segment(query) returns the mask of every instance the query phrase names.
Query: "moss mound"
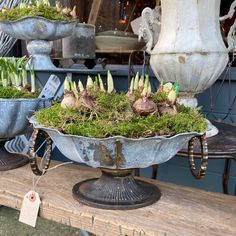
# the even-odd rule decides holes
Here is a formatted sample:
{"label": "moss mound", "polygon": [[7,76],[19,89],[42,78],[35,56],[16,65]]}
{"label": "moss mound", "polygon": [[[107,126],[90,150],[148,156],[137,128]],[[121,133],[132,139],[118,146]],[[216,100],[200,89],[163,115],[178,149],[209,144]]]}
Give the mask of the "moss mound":
{"label": "moss mound", "polygon": [[6,9],[5,10],[0,12],[0,20],[7,20],[11,21],[20,19],[26,17],[30,17],[37,16],[52,20],[71,21],[72,19],[71,17],[66,15],[61,12],[57,12],[56,7],[50,6],[43,4],[41,4],[37,6],[33,5],[30,7],[26,7],[18,8],[20,7]]}
{"label": "moss mound", "polygon": [[143,117],[133,113],[129,100],[124,94],[107,94],[101,93],[97,95],[97,102],[96,109],[89,111],[86,109],[81,108],[79,111],[71,108],[62,109],[59,103],[54,104],[53,106],[44,110],[37,111],[35,114],[36,120],[43,126],[56,129],[64,133],[89,137],[103,138],[118,135],[132,138],[147,137],[158,135],[162,135],[171,136],[179,133],[188,132],[197,132],[201,133],[204,132],[207,126],[204,117],[196,109],[192,109],[179,105],[178,106],[178,113],[174,116],[167,114],[159,116],[153,114]]}
{"label": "moss mound", "polygon": [[18,88],[10,87],[4,87],[0,86],[0,98],[6,99],[10,99],[25,98],[34,98],[38,97],[38,93],[33,93],[33,94],[29,92],[25,92],[17,89]]}

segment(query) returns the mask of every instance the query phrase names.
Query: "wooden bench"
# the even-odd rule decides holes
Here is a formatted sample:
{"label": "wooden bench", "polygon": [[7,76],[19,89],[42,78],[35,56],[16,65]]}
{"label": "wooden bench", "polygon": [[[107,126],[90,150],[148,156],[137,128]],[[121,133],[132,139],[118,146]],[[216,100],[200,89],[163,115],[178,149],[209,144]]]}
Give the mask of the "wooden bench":
{"label": "wooden bench", "polygon": [[[196,189],[161,182],[156,180],[144,179],[157,185],[162,193],[161,199],[156,203],[150,206],[134,210],[121,211],[115,210],[105,210],[93,208],[83,205],[73,199],[71,191],[74,184],[85,179],[97,177],[100,175],[99,171],[73,164],[70,165],[62,166],[50,171],[40,179],[36,187],[36,191],[40,194],[42,202],[39,214],[42,218],[48,219],[85,230],[93,233],[97,235],[120,236],[130,235],[134,236],[161,235],[178,235],[182,236],[199,235],[223,235],[232,236],[236,234],[236,197],[217,193],[203,191]],[[28,191],[32,189],[32,181],[33,175],[28,165],[11,171],[0,172],[0,204],[13,208],[20,209],[23,197]],[[54,165],[59,163],[53,162]]]}

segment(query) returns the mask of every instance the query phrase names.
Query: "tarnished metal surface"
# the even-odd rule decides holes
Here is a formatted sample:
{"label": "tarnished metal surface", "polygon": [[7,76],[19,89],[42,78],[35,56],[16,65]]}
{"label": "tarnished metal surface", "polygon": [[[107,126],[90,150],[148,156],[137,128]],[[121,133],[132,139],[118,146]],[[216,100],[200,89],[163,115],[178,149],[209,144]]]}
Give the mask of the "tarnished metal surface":
{"label": "tarnished metal surface", "polygon": [[29,125],[29,122],[27,118],[31,116],[33,113],[33,111],[41,109],[45,107],[48,107],[51,103],[51,98],[44,98],[26,99],[22,98],[22,99],[0,99],[0,139],[8,139],[24,133]]}
{"label": "tarnished metal surface", "polygon": [[75,199],[84,204],[98,208],[107,209],[117,210],[121,210],[134,209],[150,205],[159,200],[161,196],[161,193],[158,187],[150,183],[135,179],[133,177],[131,174],[132,171],[122,170],[117,171],[115,170],[108,171],[103,169],[102,172],[102,176],[98,179],[91,179],[80,182],[74,185],[72,192]]}
{"label": "tarnished metal surface", "polygon": [[[194,137],[189,141],[188,148],[189,164],[192,175],[197,179],[201,179],[205,176],[207,168],[208,162],[208,148],[206,139],[205,135],[201,135],[203,136]],[[197,138],[198,138],[200,142],[201,150],[201,163],[199,169],[196,168],[195,160],[194,155],[194,143],[196,139]]]}
{"label": "tarnished metal surface", "polygon": [[[52,141],[48,134],[47,133],[40,130],[40,133],[38,129],[34,129],[31,139],[31,145],[28,152],[29,159],[32,172],[36,175],[41,175],[45,174],[50,165],[52,148]],[[39,167],[36,159],[38,147],[37,148],[36,143],[38,136],[42,136],[43,135],[46,140],[45,143],[44,153],[43,155],[44,161],[41,162]]]}
{"label": "tarnished metal surface", "polygon": [[133,139],[120,136],[116,136],[108,138],[98,139],[100,138],[90,138],[79,136],[63,134],[56,130],[43,127],[38,124],[35,119],[31,118],[30,121],[35,126],[33,127],[38,128],[48,133],[62,154],[74,161],[86,164],[94,168],[99,167],[114,169],[144,168],[156,164],[164,163],[173,157],[183,146],[191,138],[199,134],[194,132],[190,133],[183,133],[167,138],[168,137],[159,136],[147,138]]}
{"label": "tarnished metal surface", "polygon": [[95,57],[95,26],[93,25],[82,23],[78,23],[75,27],[72,36],[64,38],[62,41],[63,49],[63,58],[85,59],[94,59]]}
{"label": "tarnished metal surface", "polygon": [[23,40],[33,40],[38,39],[51,41],[59,39],[70,36],[71,35],[76,24],[76,21],[70,21],[72,22],[65,21],[49,20],[42,17],[38,17],[36,16],[34,17],[26,17],[18,20],[12,21],[0,21],[0,30],[6,33],[15,38]]}
{"label": "tarnished metal surface", "polygon": [[52,42],[51,41],[64,38],[72,35],[74,27],[78,23],[75,21],[66,21],[50,20],[40,17],[34,16],[36,17],[28,17],[22,18],[18,20],[12,21],[0,21],[0,30],[9,35],[17,39],[28,40],[27,47],[28,52],[32,55],[31,61],[28,67],[34,66],[34,69],[40,70],[43,69],[56,69],[52,62],[50,58],[50,53],[52,49]]}

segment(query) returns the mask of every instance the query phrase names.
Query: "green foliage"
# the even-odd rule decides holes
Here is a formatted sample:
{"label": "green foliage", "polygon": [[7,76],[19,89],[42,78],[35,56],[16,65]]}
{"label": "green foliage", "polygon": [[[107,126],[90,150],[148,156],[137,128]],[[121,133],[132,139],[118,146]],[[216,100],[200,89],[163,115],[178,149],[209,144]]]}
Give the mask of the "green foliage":
{"label": "green foliage", "polygon": [[19,19],[24,17],[37,16],[43,17],[47,19],[54,20],[70,21],[72,19],[71,17],[66,15],[61,12],[57,12],[57,11],[56,7],[51,6],[41,3],[43,4],[32,4],[31,7],[29,7],[25,6],[20,8],[18,7],[5,9],[0,12],[0,20],[9,20],[11,21]]}
{"label": "green foliage", "polygon": [[12,87],[4,87],[0,86],[0,98],[8,99],[13,98],[34,98],[38,96],[38,94],[34,94],[27,92],[21,91],[16,88]]}
{"label": "green foliage", "polygon": [[39,93],[35,91],[35,79],[34,70],[30,70],[31,84],[31,88],[27,83],[27,72],[26,68],[27,60],[28,60],[25,56],[20,58],[10,57],[0,57],[0,98],[30,98],[37,97]]}
{"label": "green foliage", "polygon": [[170,136],[176,134],[184,132],[204,132],[206,128],[206,123],[204,118],[196,109],[184,108],[180,106],[178,115],[172,116],[167,114],[162,116],[152,115],[145,117],[139,116],[133,113],[128,100],[124,94],[111,94],[97,93],[97,105],[95,110],[89,112],[82,109],[77,111],[70,108],[66,109],[61,108],[60,104],[56,103],[51,107],[44,110],[37,111],[35,114],[37,121],[44,126],[57,129],[64,133],[89,137],[93,137],[102,138],[116,135],[120,135],[133,138],[154,136],[157,135],[166,135]]}
{"label": "green foliage", "polygon": [[161,103],[165,101],[166,101],[167,97],[167,93],[163,91],[157,93],[153,94],[152,93],[152,98],[155,103]]}

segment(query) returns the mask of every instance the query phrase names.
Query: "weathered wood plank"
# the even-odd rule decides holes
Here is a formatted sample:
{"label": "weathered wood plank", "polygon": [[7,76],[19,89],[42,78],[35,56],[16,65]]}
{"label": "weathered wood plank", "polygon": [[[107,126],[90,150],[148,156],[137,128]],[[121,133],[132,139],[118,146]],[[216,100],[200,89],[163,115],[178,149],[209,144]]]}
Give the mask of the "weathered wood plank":
{"label": "weathered wood plank", "polygon": [[89,16],[88,23],[91,24],[95,25],[96,23],[97,18],[99,13],[100,8],[102,4],[103,0],[93,0],[92,6],[90,12]]}
{"label": "weathered wood plank", "polygon": [[[108,235],[106,236],[125,235],[175,235],[179,236],[186,235],[235,235],[236,229],[236,197],[210,192],[201,191],[201,190],[164,183],[155,180],[145,179],[148,181],[158,185],[161,190],[162,194],[161,200],[150,206],[135,210],[121,211],[116,211],[97,209],[86,206],[79,203],[73,199],[71,191],[72,187],[76,182],[89,178],[93,178],[100,175],[99,171],[75,165],[69,165],[60,167],[49,172],[44,176],[40,180],[35,190],[41,195],[42,202],[39,213],[41,217],[83,229],[98,235]],[[8,206],[13,208],[20,209],[23,197],[25,193],[32,189],[32,175],[29,165],[18,169],[4,172],[0,172],[0,204]]]}

